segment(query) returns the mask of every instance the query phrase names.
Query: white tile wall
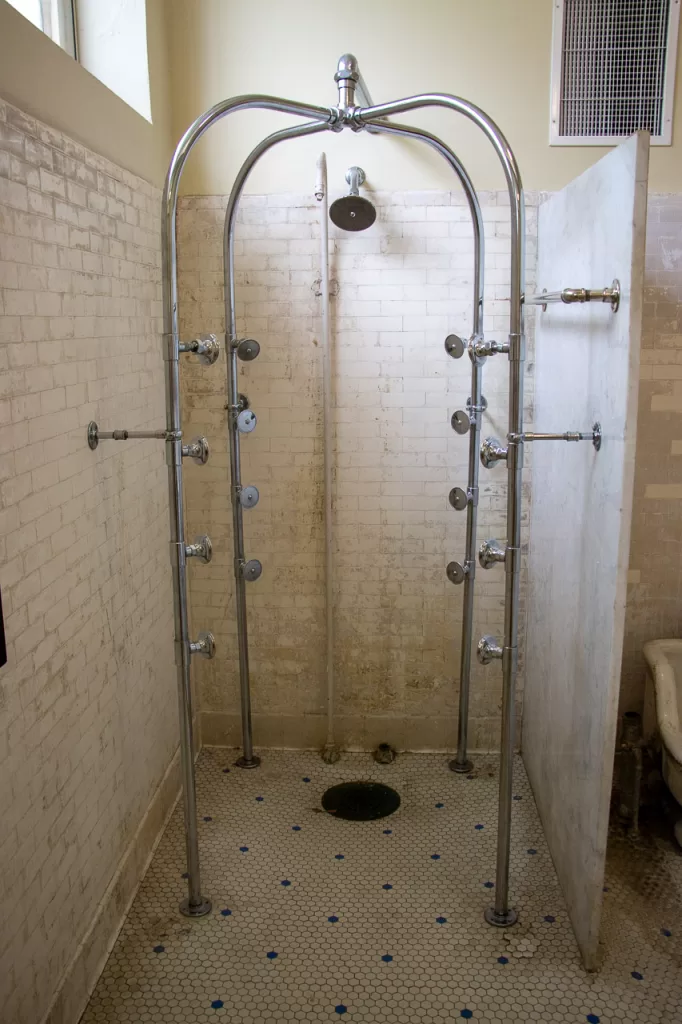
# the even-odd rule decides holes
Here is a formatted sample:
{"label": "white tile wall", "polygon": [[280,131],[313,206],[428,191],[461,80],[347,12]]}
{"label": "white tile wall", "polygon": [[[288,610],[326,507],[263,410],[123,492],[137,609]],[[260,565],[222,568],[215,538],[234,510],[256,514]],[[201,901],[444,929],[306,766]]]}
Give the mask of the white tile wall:
{"label": "white tile wall", "polygon": [[[173,757],[177,734],[164,447],[155,442],[103,443],[95,454],[87,448],[85,430],[90,418],[107,426],[156,427],[164,423],[163,367],[160,342],[159,194],[156,189],[0,101],[0,578],[8,644],[8,665],[0,671],[0,901],[0,1005],[7,1024],[35,1024],[42,1019]],[[80,976],[86,987],[95,977]]]}
{"label": "white tile wall", "polygon": [[[332,231],[331,277],[339,283],[334,308],[335,457],[336,662],[339,735],[345,745],[367,747],[385,739],[415,750],[452,746],[456,727],[462,590],[448,583],[443,569],[451,558],[463,559],[465,514],[453,512],[446,498],[452,485],[466,486],[468,439],[452,433],[450,417],[469,395],[470,360],[452,361],[442,347],[447,332],[471,333],[473,243],[468,211],[461,193],[377,193],[378,222],[360,235]],[[315,745],[323,740],[325,701],[324,571],[320,307],[314,284],[319,275],[318,209],[314,198],[300,195],[245,196],[236,233],[237,308],[240,331],[261,341],[261,357],[242,367],[241,385],[259,419],[256,431],[242,439],[243,481],[260,487],[260,505],[245,514],[247,554],[264,562],[263,577],[248,588],[255,741]],[[215,661],[199,666],[207,739],[214,742],[237,737],[238,687],[227,461],[224,362],[209,369],[190,364],[183,370],[185,415],[189,433],[207,433],[215,447],[209,464],[186,474],[190,532],[210,531],[216,553],[211,565],[192,574],[191,593],[195,628],[212,628],[220,647]],[[181,319],[183,331],[224,331],[221,236],[226,197],[185,197],[179,212]],[[509,213],[505,194],[482,195],[486,233],[486,334],[500,340],[508,333]],[[472,745],[485,749],[498,744],[499,666],[475,667],[472,690]],[[506,475],[501,466],[494,474],[481,469],[480,537],[505,535]],[[502,629],[503,573],[479,571],[475,628],[480,634]],[[488,359],[483,390],[490,404],[483,432],[506,434],[507,359]],[[535,196],[528,196],[528,271],[532,282],[535,256]],[[532,362],[529,358],[527,409],[532,410]]]}
{"label": "white tile wall", "polygon": [[682,422],[680,416],[682,409],[682,195],[649,195],[645,271],[645,288],[635,474],[635,485],[621,698],[621,710],[642,710],[645,670],[641,647],[647,640],[682,636],[682,538],[680,530],[682,498]]}

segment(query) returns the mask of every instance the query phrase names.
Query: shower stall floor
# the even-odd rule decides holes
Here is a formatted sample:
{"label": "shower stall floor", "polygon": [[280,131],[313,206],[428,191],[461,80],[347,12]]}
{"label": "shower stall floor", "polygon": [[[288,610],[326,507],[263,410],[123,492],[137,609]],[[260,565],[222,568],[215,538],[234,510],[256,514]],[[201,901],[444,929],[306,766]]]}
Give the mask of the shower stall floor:
{"label": "shower stall floor", "polygon": [[[346,754],[336,765],[327,765],[313,752],[263,751],[263,766],[254,772],[233,768],[234,751],[206,747],[200,755],[197,774],[204,890],[214,903],[211,915],[194,921],[181,917],[176,908],[185,894],[182,808],[176,808],[83,1017],[82,1024],[190,1024],[359,1021],[375,1024],[443,1024],[457,1020],[512,1022],[680,1022],[682,1018],[682,859],[663,842],[612,838],[603,913],[604,963],[599,975],[584,972],[521,760],[515,766],[512,854],[512,905],[520,910],[520,924],[506,931],[489,927],[482,914],[494,897],[497,758],[477,756],[471,777],[453,775],[443,755],[402,755],[391,765],[376,765],[368,754]],[[322,794],[332,784],[359,779],[382,781],[401,793],[397,813],[375,821],[339,821],[319,809]]]}

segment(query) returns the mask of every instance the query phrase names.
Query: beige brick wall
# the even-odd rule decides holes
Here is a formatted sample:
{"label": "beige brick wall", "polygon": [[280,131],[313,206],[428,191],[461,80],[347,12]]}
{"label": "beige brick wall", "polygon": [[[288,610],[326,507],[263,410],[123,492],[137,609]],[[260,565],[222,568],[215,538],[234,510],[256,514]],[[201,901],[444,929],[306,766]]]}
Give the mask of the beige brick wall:
{"label": "beige brick wall", "polygon": [[[466,486],[468,439],[451,431],[450,414],[464,405],[470,389],[470,360],[451,361],[442,347],[447,332],[471,333],[473,244],[468,210],[460,193],[377,193],[378,222],[362,235],[332,230],[331,276],[339,285],[333,304],[336,403],[334,410],[337,710],[340,740],[346,745],[371,747],[384,738],[410,749],[452,746],[456,730],[462,590],[448,583],[443,569],[450,558],[464,559],[465,514],[451,509],[446,498],[452,485]],[[314,284],[319,275],[318,207],[311,195],[245,196],[236,233],[237,310],[240,331],[261,341],[261,357],[241,367],[241,385],[258,417],[257,430],[242,439],[243,481],[260,487],[260,505],[245,513],[246,555],[263,561],[263,576],[247,588],[256,743],[317,745],[324,739],[325,688],[324,571],[320,303]],[[216,550],[212,564],[191,580],[191,599],[195,628],[212,628],[219,646],[215,661],[199,666],[207,741],[238,738],[238,687],[226,433],[224,363],[209,369],[190,364],[183,372],[185,420],[188,434],[206,433],[214,443],[209,465],[189,468],[186,478],[189,533],[209,530]],[[224,331],[221,236],[226,197],[184,197],[179,216],[181,321],[183,331]],[[487,243],[486,335],[500,340],[508,334],[509,212],[505,194],[482,194]],[[471,705],[472,745],[484,749],[498,745],[501,678],[498,664],[485,669],[474,665]],[[500,466],[495,473],[481,469],[480,538],[505,535],[506,474]],[[504,573],[499,568],[477,574],[476,635],[502,630]],[[497,356],[486,363],[484,391],[489,403],[483,433],[506,434],[508,360]],[[531,282],[535,260],[535,196],[528,196],[528,271]],[[528,359],[528,409],[532,411],[532,358]]]}
{"label": "beige brick wall", "polygon": [[648,204],[641,370],[639,396],[634,504],[621,697],[621,710],[642,710],[645,669],[641,646],[650,639],[682,636],[682,206],[682,195],[650,195]]}
{"label": "beige brick wall", "polygon": [[177,743],[177,711],[173,659],[166,474],[163,446],[156,442],[103,443],[95,454],[86,446],[85,425],[94,418],[103,426],[156,427],[164,424],[163,367],[160,344],[159,194],[156,189],[0,101],[0,575],[8,644],[8,665],[0,671],[0,904],[0,1001],[3,1022],[35,1024],[42,1019],[172,759]]}

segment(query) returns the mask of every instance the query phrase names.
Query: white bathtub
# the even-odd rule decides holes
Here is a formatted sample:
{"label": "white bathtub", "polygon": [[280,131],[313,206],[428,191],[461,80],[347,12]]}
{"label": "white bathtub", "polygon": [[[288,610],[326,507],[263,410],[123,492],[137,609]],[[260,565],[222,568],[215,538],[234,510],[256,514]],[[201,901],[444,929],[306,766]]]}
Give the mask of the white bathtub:
{"label": "white bathtub", "polygon": [[648,669],[643,727],[645,739],[649,740],[657,735],[661,744],[663,774],[666,784],[678,803],[682,805],[682,640],[672,639],[663,639],[645,643],[643,650]]}

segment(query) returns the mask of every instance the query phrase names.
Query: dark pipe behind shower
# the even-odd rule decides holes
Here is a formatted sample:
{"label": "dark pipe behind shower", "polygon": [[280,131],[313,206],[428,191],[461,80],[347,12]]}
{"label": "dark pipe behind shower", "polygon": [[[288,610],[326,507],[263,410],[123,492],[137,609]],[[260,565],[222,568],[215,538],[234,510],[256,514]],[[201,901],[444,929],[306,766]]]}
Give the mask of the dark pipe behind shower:
{"label": "dark pipe behind shower", "polygon": [[332,221],[337,227],[347,231],[361,231],[370,227],[376,219],[376,210],[372,203],[359,195],[359,186],[365,182],[365,173],[360,167],[351,167],[346,174],[346,180],[350,186],[349,194],[336,200],[330,207],[329,214]]}

